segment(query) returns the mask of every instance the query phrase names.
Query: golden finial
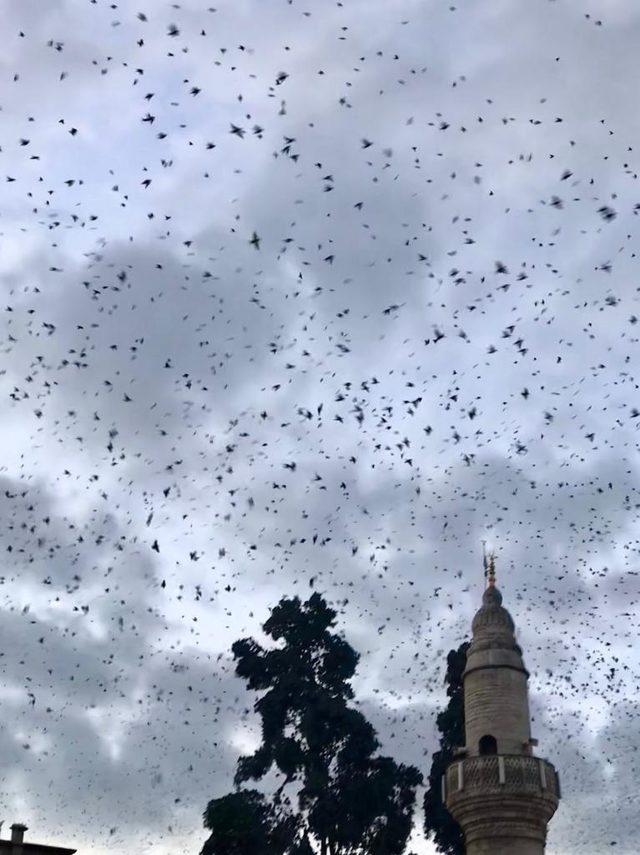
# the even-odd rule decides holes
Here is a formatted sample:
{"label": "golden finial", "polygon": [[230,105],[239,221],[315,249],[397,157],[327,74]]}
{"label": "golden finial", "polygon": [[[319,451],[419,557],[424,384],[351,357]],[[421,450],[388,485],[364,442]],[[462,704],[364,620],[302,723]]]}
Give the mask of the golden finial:
{"label": "golden finial", "polygon": [[495,554],[491,552],[488,557],[487,584],[490,588],[494,587],[496,582],[495,565]]}
{"label": "golden finial", "polygon": [[492,551],[487,554],[486,545],[486,541],[482,540],[483,552],[483,566],[485,578],[487,581],[487,587],[493,588],[495,585],[496,578],[495,573],[495,553]]}

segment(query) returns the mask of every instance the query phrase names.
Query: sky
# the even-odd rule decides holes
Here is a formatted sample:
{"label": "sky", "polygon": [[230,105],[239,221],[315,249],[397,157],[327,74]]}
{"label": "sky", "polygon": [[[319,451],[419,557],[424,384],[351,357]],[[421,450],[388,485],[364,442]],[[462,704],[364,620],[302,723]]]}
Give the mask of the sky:
{"label": "sky", "polygon": [[[422,0],[135,0],[3,0],[0,105],[0,351],[1,667],[0,696],[0,820],[29,824],[28,839],[76,846],[80,852],[197,853],[206,838],[201,816],[208,800],[230,791],[237,757],[258,745],[254,698],[235,674],[229,647],[236,638],[255,636],[279,598],[321,591],[338,612],[337,628],[362,655],[354,684],[357,702],[377,729],[383,751],[428,773],[443,695],[446,653],[466,638],[483,589],[482,543],[496,551],[498,582],[525,653],[538,751],[559,769],[563,798],[549,829],[548,855],[632,855],[638,842],[639,523],[638,266],[638,8],[621,0],[494,0],[490,3]],[[418,810],[415,852],[434,851],[420,836]]]}

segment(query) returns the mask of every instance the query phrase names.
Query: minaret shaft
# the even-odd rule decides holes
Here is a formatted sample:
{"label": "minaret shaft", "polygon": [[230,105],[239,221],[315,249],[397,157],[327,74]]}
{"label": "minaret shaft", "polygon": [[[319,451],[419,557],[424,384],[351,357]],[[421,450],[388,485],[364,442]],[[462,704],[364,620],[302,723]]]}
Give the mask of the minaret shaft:
{"label": "minaret shaft", "polygon": [[466,848],[467,855],[515,855],[542,855],[544,852],[544,844],[535,840],[526,840],[522,838],[505,837],[498,841],[494,840],[480,840],[470,844]]}
{"label": "minaret shaft", "polygon": [[469,755],[480,754],[480,740],[487,735],[492,735],[496,740],[498,754],[527,754],[530,738],[530,720],[527,693],[527,678],[525,672],[509,668],[497,667],[477,670],[466,673],[464,684],[465,708],[465,726],[466,744]]}

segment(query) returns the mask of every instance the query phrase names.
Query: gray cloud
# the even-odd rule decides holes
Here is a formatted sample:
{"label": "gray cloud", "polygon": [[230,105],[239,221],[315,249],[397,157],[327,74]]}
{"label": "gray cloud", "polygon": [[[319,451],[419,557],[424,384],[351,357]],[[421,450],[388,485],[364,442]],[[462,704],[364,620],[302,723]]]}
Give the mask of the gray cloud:
{"label": "gray cloud", "polygon": [[552,855],[635,851],[638,828],[630,795],[637,738],[635,636],[638,622],[635,331],[636,115],[631,106],[639,15],[625,3],[601,3],[587,10],[559,2],[527,7],[511,1],[473,10],[419,3],[277,4],[267,10],[252,1],[152,6],[142,22],[133,6],[31,1],[9,4],[4,54],[0,286],[3,290],[1,463],[3,657],[3,803],[37,830],[99,853],[134,841],[139,851],[197,852],[205,801],[230,786],[234,758],[252,738],[251,704],[227,657],[232,639],[255,632],[281,594],[323,590],[339,609],[340,627],[363,655],[357,681],[359,701],[378,729],[384,750],[412,760],[419,741],[427,772],[446,651],[465,637],[481,589],[480,540],[497,548],[500,579],[531,669],[534,723],[543,751],[561,770],[565,799],[549,835]]}

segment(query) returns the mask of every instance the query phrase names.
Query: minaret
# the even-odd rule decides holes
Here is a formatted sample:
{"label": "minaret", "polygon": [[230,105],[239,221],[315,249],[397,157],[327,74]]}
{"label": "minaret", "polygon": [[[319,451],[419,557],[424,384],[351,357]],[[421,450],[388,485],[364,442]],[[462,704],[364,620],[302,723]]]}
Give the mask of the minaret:
{"label": "minaret", "polygon": [[443,776],[443,797],[449,811],[464,830],[466,855],[544,855],[547,825],[557,808],[560,795],[558,777],[553,765],[533,755],[532,749],[538,742],[531,738],[527,682],[529,675],[523,663],[522,652],[515,639],[515,626],[510,614],[502,605],[502,597],[495,584],[495,562],[492,554],[486,563],[487,583],[481,607],[472,621],[472,641],[468,650],[464,675],[465,747],[459,749],[458,754]]}

